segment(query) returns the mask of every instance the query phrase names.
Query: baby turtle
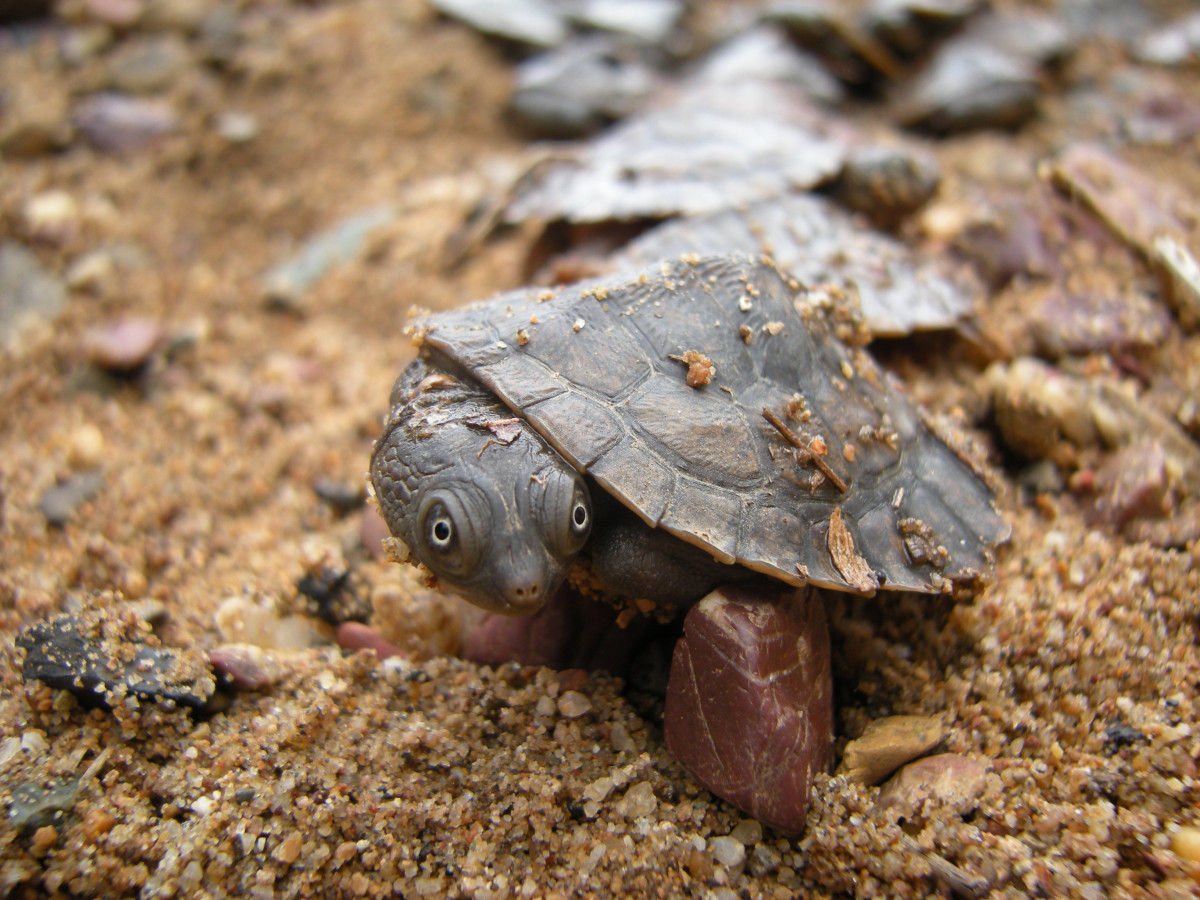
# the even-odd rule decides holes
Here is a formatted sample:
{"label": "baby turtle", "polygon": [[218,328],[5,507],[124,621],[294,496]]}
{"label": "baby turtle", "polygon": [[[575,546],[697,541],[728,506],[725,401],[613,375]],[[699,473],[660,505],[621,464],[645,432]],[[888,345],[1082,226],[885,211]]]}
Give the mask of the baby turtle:
{"label": "baby turtle", "polygon": [[518,617],[536,613],[561,584],[577,558],[586,561],[590,584],[668,616],[689,607],[715,587],[764,575],[793,586],[811,585],[869,595],[880,589],[954,593],[987,577],[993,545],[1009,533],[987,486],[969,460],[945,443],[861,345],[866,338],[850,310],[827,292],[806,289],[763,257],[723,256],[662,261],[640,275],[593,281],[552,291],[530,287],[426,320],[418,357],[397,380],[384,435],[375,448],[370,476],[393,537],[392,555],[424,566],[441,586],[490,611]]}

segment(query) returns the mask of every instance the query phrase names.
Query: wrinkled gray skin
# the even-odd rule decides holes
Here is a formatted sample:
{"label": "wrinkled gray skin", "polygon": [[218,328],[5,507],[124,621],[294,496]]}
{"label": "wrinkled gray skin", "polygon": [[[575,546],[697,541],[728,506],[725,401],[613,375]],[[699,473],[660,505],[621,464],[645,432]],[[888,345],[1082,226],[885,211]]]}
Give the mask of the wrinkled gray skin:
{"label": "wrinkled gray skin", "polygon": [[433,572],[441,589],[453,592],[485,610],[515,617],[536,614],[563,583],[566,573],[589,540],[593,575],[606,594],[650,600],[660,607],[688,607],[719,584],[751,577],[741,567],[721,565],[701,550],[646,525],[598,490],[596,509],[586,480],[530,427],[469,376],[427,350],[402,373],[392,392],[390,420],[372,458],[371,475],[383,514],[392,534],[404,544],[412,558]]}

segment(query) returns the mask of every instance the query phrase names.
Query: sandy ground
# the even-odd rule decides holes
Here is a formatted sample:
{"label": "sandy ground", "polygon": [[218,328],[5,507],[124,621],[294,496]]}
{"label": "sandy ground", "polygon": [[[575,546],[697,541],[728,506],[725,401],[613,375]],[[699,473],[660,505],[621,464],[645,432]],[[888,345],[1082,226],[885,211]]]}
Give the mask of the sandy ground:
{"label": "sandy ground", "polygon": [[[444,266],[445,242],[518,160],[524,141],[503,123],[511,66],[497,46],[413,0],[330,4],[254,2],[237,6],[245,39],[224,69],[189,61],[159,92],[181,116],[178,132],[124,156],[99,153],[77,139],[64,151],[0,159],[0,238],[25,244],[58,279],[92,251],[107,251],[97,273],[74,276],[62,314],[27,328],[0,356],[0,803],[12,809],[19,784],[79,784],[61,816],[37,828],[0,823],[0,891],[16,896],[899,897],[951,893],[952,871],[970,876],[960,895],[1182,898],[1200,890],[1200,859],[1188,858],[1186,827],[1200,827],[1196,547],[1133,542],[1089,518],[1084,490],[1030,492],[1016,483],[1026,464],[1002,448],[986,408],[983,368],[995,356],[1029,352],[1028,318],[1046,282],[1020,277],[990,300],[981,339],[947,335],[888,342],[880,356],[934,412],[960,418],[997,465],[1013,533],[988,590],[962,605],[911,597],[831,598],[839,751],[871,721],[899,713],[934,716],[947,731],[941,748],[984,763],[987,782],[971,803],[932,802],[900,820],[875,806],[879,791],[831,776],[818,782],[805,836],[788,841],[762,830],[695,785],[667,753],[652,708],[633,704],[609,675],[468,664],[452,656],[458,608],[423,592],[408,572],[363,552],[361,505],[342,513],[314,491],[320,481],[358,490],[394,377],[413,351],[403,331],[409,307],[443,307],[517,285],[530,235],[519,230],[476,248],[457,269]],[[976,133],[937,146],[944,182],[935,210],[908,238],[936,250],[946,223],[985,203],[1022,202],[1065,229],[1052,254],[1082,289],[1155,293],[1157,281],[1137,256],[1053,193],[1036,174],[1037,163],[1076,141],[1104,135],[1128,81],[1112,63],[1122,52],[1100,40],[1082,47],[1044,96],[1039,118],[1016,134]],[[235,641],[265,646],[262,689],[235,693],[222,711],[194,712],[126,698],[108,712],[21,677],[17,630],[58,610],[135,610],[167,646],[202,652]],[[23,31],[0,48],[0,82],[62,105],[105,86],[113,57],[148,28],[61,65],[62,27]],[[261,276],[313,235],[386,201],[398,211],[358,255],[286,305],[266,301]],[[1117,374],[1152,399],[1197,389],[1200,343],[1172,322],[1152,347],[1075,357],[1069,366],[1081,376]],[[305,575],[349,568],[378,628],[413,654],[380,665],[370,653],[343,654],[296,587]],[[1121,156],[1186,198],[1200,193],[1200,147],[1194,134],[1174,143],[1123,148]],[[95,346],[97,332],[132,317],[158,324],[163,335],[136,376],[112,376]],[[49,525],[40,505],[47,489],[98,469],[103,481],[62,528]],[[1200,103],[1194,66],[1148,74],[1194,113]],[[242,143],[219,134],[223,113],[253,115],[258,133]],[[1088,447],[1061,461],[1068,473],[1092,468],[1105,457]],[[1064,84],[1095,94],[1093,106],[1067,103]]]}

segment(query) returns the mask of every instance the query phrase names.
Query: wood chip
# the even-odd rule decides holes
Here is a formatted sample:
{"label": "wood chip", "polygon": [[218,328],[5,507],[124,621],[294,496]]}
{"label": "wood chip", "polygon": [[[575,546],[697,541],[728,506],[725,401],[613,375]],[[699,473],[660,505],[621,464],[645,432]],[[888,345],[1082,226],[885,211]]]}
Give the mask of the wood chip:
{"label": "wood chip", "polygon": [[835,507],[830,517],[827,544],[834,566],[849,586],[859,592],[871,594],[878,588],[877,576],[855,549],[853,537],[846,525],[840,508]]}

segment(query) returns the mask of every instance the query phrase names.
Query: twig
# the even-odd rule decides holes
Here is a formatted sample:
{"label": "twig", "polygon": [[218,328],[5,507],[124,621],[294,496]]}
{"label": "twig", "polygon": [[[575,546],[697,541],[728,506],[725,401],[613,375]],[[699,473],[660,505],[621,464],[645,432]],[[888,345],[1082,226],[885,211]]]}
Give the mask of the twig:
{"label": "twig", "polygon": [[821,455],[816,452],[802,441],[777,415],[767,408],[763,408],[762,413],[763,417],[784,436],[787,441],[798,451],[798,460],[801,465],[812,464],[843,494],[848,490],[845,482],[824,460]]}
{"label": "twig", "polygon": [[936,853],[924,850],[912,837],[904,836],[901,841],[904,849],[922,857],[929,864],[932,874],[955,894],[970,898],[980,898],[990,892],[992,885],[988,879],[982,876],[973,874],[950,862]]}

